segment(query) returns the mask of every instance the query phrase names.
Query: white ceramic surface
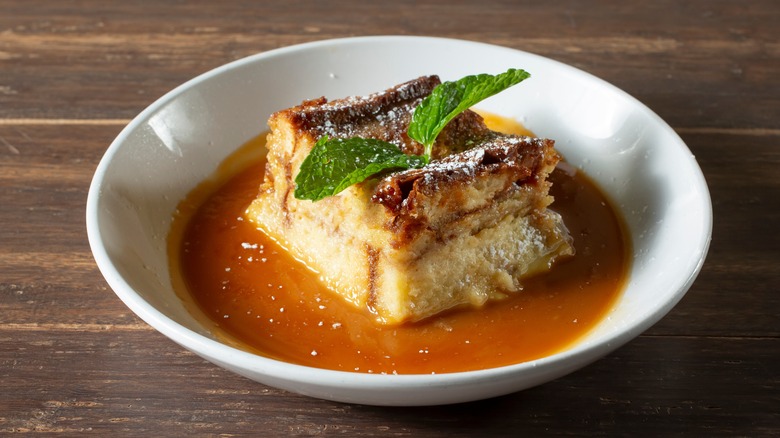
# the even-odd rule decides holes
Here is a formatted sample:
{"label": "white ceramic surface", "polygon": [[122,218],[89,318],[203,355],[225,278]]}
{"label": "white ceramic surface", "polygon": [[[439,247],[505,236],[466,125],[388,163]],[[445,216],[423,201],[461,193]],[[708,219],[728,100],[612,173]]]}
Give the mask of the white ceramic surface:
{"label": "white ceramic surface", "polygon": [[[546,58],[511,49],[465,41],[415,37],[370,37],[324,41],[279,49],[238,60],[193,79],[165,95],[136,117],[110,145],[93,178],[87,206],[87,225],[90,244],[99,267],[112,289],[134,313],[172,340],[212,362],[268,385],[330,400],[381,405],[425,405],[461,402],[501,395],[544,383],[587,365],[635,337],[663,317],[685,294],[701,268],[709,245],[712,224],[711,203],[706,184],[694,157],[674,131],[649,109],[620,90],[584,72]],[[425,74],[439,74],[443,80],[453,80],[468,74],[502,72],[513,66],[531,71],[533,78],[478,105],[482,109],[518,119],[539,135],[554,138],[567,159],[591,175],[623,211],[635,251],[627,288],[607,318],[571,349],[539,360],[498,368],[471,372],[431,375],[379,375],[331,371],[297,366],[251,354],[220,343],[187,312],[170,285],[165,240],[176,205],[194,186],[210,175],[227,155],[266,128],[265,120],[272,112],[320,95],[333,98],[370,93]]]}

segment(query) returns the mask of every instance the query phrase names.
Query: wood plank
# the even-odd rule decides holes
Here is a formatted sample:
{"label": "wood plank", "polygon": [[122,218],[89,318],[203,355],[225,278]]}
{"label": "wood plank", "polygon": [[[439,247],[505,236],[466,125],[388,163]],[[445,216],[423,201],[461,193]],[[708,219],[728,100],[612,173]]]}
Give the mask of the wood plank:
{"label": "wood plank", "polygon": [[[752,55],[716,46],[709,48],[689,44],[668,53],[647,53],[629,48],[607,56],[600,52],[605,43],[603,39],[576,39],[576,53],[557,53],[559,47],[570,42],[555,39],[541,40],[519,39],[485,41],[541,54],[588,71],[614,84],[636,97],[672,124],[682,126],[780,128],[777,119],[771,116],[771,102],[763,98],[769,90],[779,87],[772,79],[779,73],[776,64],[768,63],[766,52]],[[302,42],[295,40],[281,42],[278,46],[268,47],[264,41],[249,41],[241,45],[244,49],[227,56],[220,44],[231,45],[232,37],[221,41],[210,37],[192,53],[184,53],[174,45],[164,47],[164,54],[155,54],[146,43],[135,39],[126,43],[119,39],[111,46],[89,48],[84,55],[70,55],[71,59],[59,59],[51,66],[48,60],[59,57],[63,45],[71,44],[71,38],[59,37],[57,41],[43,41],[40,56],[48,61],[43,65],[25,61],[14,62],[0,84],[0,116],[7,118],[101,118],[108,114],[122,118],[132,118],[155,100],[178,85],[206,71],[233,60],[272,48]],[[113,60],[97,64],[95,59],[118,50],[128,50],[132,52],[125,60]],[[653,64],[654,75],[646,76],[648,61]],[[598,64],[591,61],[595,55],[602,55]],[[696,60],[696,56],[705,56],[705,61]],[[157,35],[156,39],[164,39],[165,35]],[[49,96],[59,96],[55,101]]]}
{"label": "wood plank", "polygon": [[[386,436],[442,436],[459,437],[528,434],[621,434],[640,422],[644,432],[655,437],[682,434],[714,436],[735,434],[761,436],[780,432],[780,414],[773,408],[780,401],[776,392],[777,376],[772,370],[779,339],[749,339],[670,337],[642,337],[609,356],[580,371],[540,387],[494,399],[452,406],[413,408],[386,408],[343,404],[317,400],[266,387],[220,369],[162,339],[158,334],[139,331],[106,331],[85,342],[77,332],[19,332],[0,329],[0,343],[13,337],[19,346],[14,351],[0,350],[0,373],[5,389],[0,395],[0,431],[131,433],[220,434],[262,432],[264,436],[347,433]],[[23,393],[8,388],[27,388]]]}
{"label": "wood plank", "polygon": [[[215,17],[200,5],[163,4],[159,15],[147,16],[129,4],[106,7],[94,2],[81,2],[82,7],[64,9],[49,2],[47,7],[27,8],[7,4],[5,8],[22,16],[0,24],[0,63],[7,70],[0,82],[0,118],[100,118],[109,113],[121,118],[131,118],[158,97],[188,79],[227,62],[265,50],[303,42],[353,35],[349,30],[358,24],[372,31],[365,34],[429,34],[478,40],[535,52],[580,67],[618,85],[650,106],[673,125],[687,126],[780,128],[780,122],[773,116],[771,103],[763,98],[768,91],[778,94],[778,55],[780,48],[772,30],[780,15],[770,2],[755,2],[751,9],[723,1],[679,4],[667,1],[628,7],[610,6],[614,13],[608,17],[598,16],[598,6],[571,2],[562,10],[500,2],[479,5],[458,4],[447,8],[400,5],[377,14],[368,6],[355,7],[348,2],[336,2],[325,11],[315,4],[289,9],[281,3],[246,8],[235,3]],[[663,11],[665,19],[653,24],[653,32],[641,31],[646,15]],[[52,10],[64,14],[54,21],[44,18]],[[96,11],[85,17],[83,10]]]}
{"label": "wood plank", "polygon": [[[534,2],[518,3],[511,0],[486,0],[477,5],[467,1],[437,1],[420,3],[414,0],[399,0],[392,8],[346,0],[333,0],[326,3],[311,1],[230,2],[219,6],[217,15],[209,2],[199,1],[183,3],[173,0],[161,0],[146,8],[140,8],[131,2],[110,4],[96,0],[72,0],[65,4],[56,0],[38,0],[35,8],[10,0],[0,0],[0,6],[4,13],[0,18],[0,29],[10,29],[20,32],[79,32],[108,33],[121,29],[133,29],[137,34],[152,33],[163,24],[165,29],[178,28],[187,33],[228,33],[245,30],[251,24],[259,31],[274,30],[280,33],[306,34],[325,30],[376,29],[380,33],[389,27],[405,26],[409,33],[435,30],[445,33],[463,32],[502,33],[522,25],[532,33],[554,32],[557,36],[598,35],[618,32],[628,35],[656,35],[662,37],[672,35],[693,39],[716,30],[731,36],[767,35],[776,31],[775,18],[780,14],[772,0],[755,0],[737,3],[727,0],[695,0],[682,4],[673,0],[661,0],[654,2],[617,2],[613,0],[598,0],[587,4],[574,0],[563,0],[554,7]],[[494,23],[495,27],[487,29],[476,26],[485,22]],[[650,28],[647,17],[659,17]],[[399,23],[396,17],[404,17],[406,21]],[[611,14],[603,14],[606,7]],[[383,12],[383,17],[374,13]]]}
{"label": "wood plank", "polygon": [[[83,253],[88,250],[85,228],[85,210],[87,193],[95,168],[110,143],[123,126],[113,125],[105,126],[13,125],[0,125],[0,206],[0,223],[9,225],[0,227],[0,253],[12,254],[49,252],[53,256],[69,252]],[[19,275],[21,271],[14,271],[2,280],[9,281]]]}

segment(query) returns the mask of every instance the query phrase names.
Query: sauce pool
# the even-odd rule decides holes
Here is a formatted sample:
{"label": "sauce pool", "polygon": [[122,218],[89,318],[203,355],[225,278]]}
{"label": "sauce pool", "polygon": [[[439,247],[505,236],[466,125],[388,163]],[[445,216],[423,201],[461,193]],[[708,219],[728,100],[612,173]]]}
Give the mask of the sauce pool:
{"label": "sauce pool", "polygon": [[[192,313],[216,335],[234,346],[260,355],[307,366],[346,371],[395,374],[448,373],[510,365],[551,355],[576,342],[605,316],[618,298],[628,275],[628,245],[623,226],[611,204],[586,176],[562,165],[552,173],[553,210],[560,212],[575,241],[576,256],[556,263],[550,272],[525,281],[523,291],[478,309],[453,311],[415,323],[392,326],[378,325],[368,311],[355,308],[324,287],[314,273],[244,219],[244,211],[256,195],[264,173],[264,135],[249,142],[222,164],[216,175],[196,188],[179,206],[169,237],[169,252],[174,286]],[[520,130],[520,126],[503,130]]]}

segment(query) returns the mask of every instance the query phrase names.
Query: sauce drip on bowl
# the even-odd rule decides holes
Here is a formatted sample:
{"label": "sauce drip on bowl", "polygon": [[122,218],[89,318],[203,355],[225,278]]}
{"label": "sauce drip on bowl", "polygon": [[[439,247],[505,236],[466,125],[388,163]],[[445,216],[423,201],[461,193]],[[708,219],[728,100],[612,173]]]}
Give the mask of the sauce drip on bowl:
{"label": "sauce drip on bowl", "polygon": [[575,241],[576,256],[556,264],[550,272],[524,282],[524,290],[504,300],[476,309],[452,311],[420,322],[395,326],[379,326],[368,312],[352,307],[323,286],[316,275],[242,217],[246,207],[255,197],[264,172],[262,154],[264,135],[245,146],[224,162],[217,175],[197,188],[181,204],[170,233],[169,248],[174,286],[193,314],[200,315],[214,334],[232,345],[265,356],[302,365],[338,370],[388,374],[443,373],[490,368],[523,362],[554,354],[572,344],[605,317],[623,288],[628,268],[628,246],[621,222],[610,203],[590,180],[580,172],[562,166],[552,174],[554,202],[552,208],[561,214]]}

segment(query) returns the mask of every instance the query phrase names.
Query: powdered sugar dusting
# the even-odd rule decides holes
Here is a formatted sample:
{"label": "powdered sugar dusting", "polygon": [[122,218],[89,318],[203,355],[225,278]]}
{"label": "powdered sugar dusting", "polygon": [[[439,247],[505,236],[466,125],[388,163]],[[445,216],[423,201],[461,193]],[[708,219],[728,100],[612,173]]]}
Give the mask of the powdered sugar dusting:
{"label": "powdered sugar dusting", "polygon": [[303,129],[310,131],[314,137],[346,138],[357,137],[378,139],[392,143],[408,153],[414,142],[405,135],[414,109],[424,97],[428,95],[439,82],[438,77],[430,76],[413,80],[381,92],[363,96],[352,96],[328,102],[323,100],[297,107],[294,114],[303,125]]}

